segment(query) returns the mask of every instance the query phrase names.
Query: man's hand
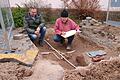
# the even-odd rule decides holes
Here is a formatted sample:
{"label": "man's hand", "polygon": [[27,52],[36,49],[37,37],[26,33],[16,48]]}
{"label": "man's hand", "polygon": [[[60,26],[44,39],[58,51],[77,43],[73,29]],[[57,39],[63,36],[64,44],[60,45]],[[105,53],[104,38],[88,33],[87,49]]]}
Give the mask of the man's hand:
{"label": "man's hand", "polygon": [[40,28],[38,26],[35,32],[36,35],[39,35]]}
{"label": "man's hand", "polygon": [[37,35],[39,35],[39,31],[36,30],[35,33]]}
{"label": "man's hand", "polygon": [[37,27],[36,31],[40,31],[40,27]]}

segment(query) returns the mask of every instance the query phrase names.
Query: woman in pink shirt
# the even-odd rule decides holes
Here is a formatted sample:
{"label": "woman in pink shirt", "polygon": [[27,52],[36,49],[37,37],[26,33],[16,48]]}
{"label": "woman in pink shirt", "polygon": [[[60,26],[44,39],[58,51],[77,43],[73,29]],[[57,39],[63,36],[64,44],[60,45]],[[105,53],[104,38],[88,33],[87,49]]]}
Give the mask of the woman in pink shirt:
{"label": "woman in pink shirt", "polygon": [[[57,19],[55,25],[54,30],[55,28],[55,33],[56,35],[54,37],[54,41],[57,42],[61,42],[59,43],[64,44],[65,40],[65,38],[60,35],[65,35],[67,31],[73,30],[77,30],[75,31],[80,32],[80,30],[78,29],[80,29],[79,25],[76,24],[72,19],[68,18],[68,12],[64,9],[61,13],[61,17]],[[74,35],[67,38],[68,41],[67,44],[67,48],[65,49],[70,50],[71,50],[71,45],[74,38]]]}

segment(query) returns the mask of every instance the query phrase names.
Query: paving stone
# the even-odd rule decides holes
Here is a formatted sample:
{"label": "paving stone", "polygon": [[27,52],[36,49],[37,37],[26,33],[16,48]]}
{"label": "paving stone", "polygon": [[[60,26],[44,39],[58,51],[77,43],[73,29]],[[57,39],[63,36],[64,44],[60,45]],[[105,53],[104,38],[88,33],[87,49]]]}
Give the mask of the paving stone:
{"label": "paving stone", "polygon": [[[9,52],[5,54],[3,50],[3,52],[0,52],[0,59],[1,61],[5,59],[5,61],[9,61],[9,59],[18,61],[19,62],[24,63],[26,65],[32,65],[34,61],[34,60],[36,57],[38,53],[38,48],[32,43],[30,39],[26,37],[25,39],[25,37],[22,39],[21,37],[21,40],[12,40],[11,43],[11,49],[16,51],[14,53],[10,52]],[[24,36],[23,34],[22,35]]]}

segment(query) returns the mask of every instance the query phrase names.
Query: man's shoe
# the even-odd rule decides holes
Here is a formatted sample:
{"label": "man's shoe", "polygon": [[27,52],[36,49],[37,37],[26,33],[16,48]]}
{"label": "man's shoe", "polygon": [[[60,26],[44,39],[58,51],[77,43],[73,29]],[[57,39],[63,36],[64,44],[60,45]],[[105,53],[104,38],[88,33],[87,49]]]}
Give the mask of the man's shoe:
{"label": "man's shoe", "polygon": [[39,44],[42,48],[44,44],[44,41],[40,41]]}
{"label": "man's shoe", "polygon": [[67,48],[65,49],[70,50],[72,49],[71,45],[67,45]]}
{"label": "man's shoe", "polygon": [[39,43],[40,46],[43,47],[43,43]]}

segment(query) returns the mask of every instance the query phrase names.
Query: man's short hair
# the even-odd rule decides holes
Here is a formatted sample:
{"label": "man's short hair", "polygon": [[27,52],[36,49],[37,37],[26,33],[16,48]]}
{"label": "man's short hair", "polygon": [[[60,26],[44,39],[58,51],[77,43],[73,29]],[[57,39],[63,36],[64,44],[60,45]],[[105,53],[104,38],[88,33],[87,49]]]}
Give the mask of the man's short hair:
{"label": "man's short hair", "polygon": [[29,11],[32,9],[38,9],[35,7],[31,7],[30,6]]}

